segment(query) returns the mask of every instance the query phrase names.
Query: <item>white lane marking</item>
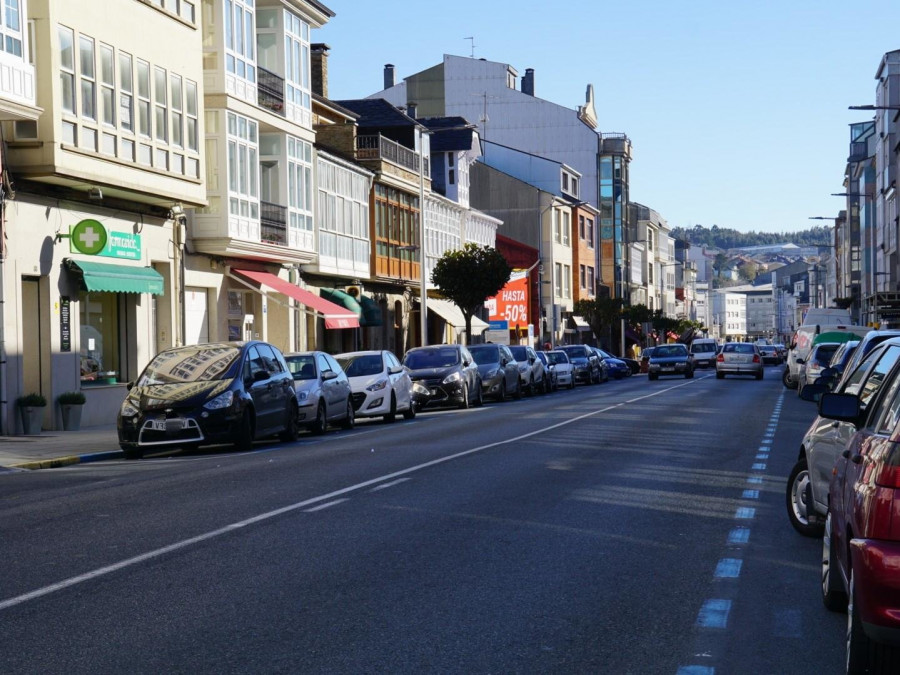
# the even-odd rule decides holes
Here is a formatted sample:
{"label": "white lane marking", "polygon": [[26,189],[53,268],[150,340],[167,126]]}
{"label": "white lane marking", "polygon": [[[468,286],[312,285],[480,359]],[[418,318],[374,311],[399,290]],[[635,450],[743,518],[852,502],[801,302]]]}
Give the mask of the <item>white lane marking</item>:
{"label": "white lane marking", "polygon": [[715,570],[714,577],[719,579],[728,578],[738,578],[742,567],[742,559],[727,558],[719,561]]}
{"label": "white lane marking", "polygon": [[365,488],[493,448],[516,443],[615,409],[627,404],[663,394],[691,383],[690,382],[655,391],[640,397],[583,414],[534,431],[473,448],[404,469],[270,511],[258,515],[191,538],[180,541],[64,580],[0,602],[1,611],[85,582],[229,533],[235,530],[295,511],[304,509]]}
{"label": "white lane marking", "polygon": [[755,516],[755,508],[747,507],[739,507],[735,513],[735,519],[753,519]]}
{"label": "white lane marking", "polygon": [[737,527],[732,529],[728,537],[728,544],[745,544],[749,542],[750,534],[750,529],[745,527]]}
{"label": "white lane marking", "polygon": [[402,478],[397,480],[379,485],[368,491],[370,492],[376,492],[405,482],[411,480],[410,478]]}
{"label": "white lane marking", "polygon": [[699,613],[697,621],[698,626],[706,628],[714,628],[721,629],[726,628],[729,614],[731,607],[731,601],[724,599],[710,599],[705,602]]}
{"label": "white lane marking", "polygon": [[330,502],[313,507],[314,508],[305,509],[304,512],[311,513],[323,510],[334,506],[350,500],[347,498],[342,499],[334,500]]}

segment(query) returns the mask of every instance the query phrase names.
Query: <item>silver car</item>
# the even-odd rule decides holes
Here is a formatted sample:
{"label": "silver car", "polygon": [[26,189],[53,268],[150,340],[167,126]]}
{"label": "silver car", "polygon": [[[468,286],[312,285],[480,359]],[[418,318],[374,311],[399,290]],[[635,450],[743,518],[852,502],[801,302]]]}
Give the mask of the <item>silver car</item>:
{"label": "silver car", "polygon": [[521,398],[523,388],[520,380],[518,364],[507,346],[502,344],[481,344],[470,346],[469,350],[478,368],[481,379],[483,396],[502,403],[510,395],[517,399]]}
{"label": "silver car", "polygon": [[733,375],[753,375],[758,380],[762,380],[764,376],[764,368],[761,356],[756,345],[752,343],[736,342],[728,342],[723,345],[716,359],[716,375],[717,379],[723,379],[726,374]]}
{"label": "silver car", "polygon": [[294,379],[294,385],[300,416],[300,424],[305,426],[314,434],[324,433],[329,423],[340,422],[344,429],[352,429],[355,422],[355,412],[352,404],[350,383],[342,368],[331,355],[320,351],[285,354],[285,359]]}
{"label": "silver car", "polygon": [[530,347],[518,345],[509,346],[509,348],[518,365],[523,388],[526,394],[531,396],[537,393],[545,393],[545,372],[543,363],[538,359],[534,350]]}
{"label": "silver car", "polygon": [[[836,459],[846,448],[849,440],[857,430],[854,424],[816,417],[803,438],[798,459],[789,476],[786,495],[787,512],[791,523],[797,531],[806,536],[821,536],[828,507],[829,487]],[[900,338],[894,338],[878,345],[838,384],[837,393],[858,395],[863,411],[877,394],[886,376],[900,357]],[[808,384],[801,395],[803,399],[814,400],[816,396],[829,390],[826,384]]]}

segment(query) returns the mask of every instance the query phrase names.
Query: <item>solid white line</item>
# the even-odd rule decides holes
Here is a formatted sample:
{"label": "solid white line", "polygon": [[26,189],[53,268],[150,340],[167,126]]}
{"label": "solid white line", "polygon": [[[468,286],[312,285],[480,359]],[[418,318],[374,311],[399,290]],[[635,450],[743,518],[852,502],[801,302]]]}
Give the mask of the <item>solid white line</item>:
{"label": "solid white line", "polygon": [[643,396],[580,415],[535,431],[473,448],[404,469],[264,513],[191,538],[187,539],[64,580],[0,602],[1,611],[100,577],[224,535],[244,527],[255,524],[295,511],[304,509],[365,488],[493,448],[516,443],[620,407],[627,404],[647,399],[690,384],[689,382],[652,392]]}
{"label": "solid white line", "polygon": [[304,510],[307,513],[311,513],[323,510],[340,504],[349,500],[348,498],[343,498],[322,504],[312,508]]}
{"label": "solid white line", "polygon": [[379,485],[371,489],[369,492],[376,492],[402,483],[411,480],[410,478],[402,478],[397,480]]}

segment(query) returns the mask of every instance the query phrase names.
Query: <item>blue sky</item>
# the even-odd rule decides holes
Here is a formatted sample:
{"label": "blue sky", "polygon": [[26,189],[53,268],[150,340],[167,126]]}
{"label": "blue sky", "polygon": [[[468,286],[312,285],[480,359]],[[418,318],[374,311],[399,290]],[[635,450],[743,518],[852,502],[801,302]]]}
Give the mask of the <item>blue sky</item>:
{"label": "blue sky", "polygon": [[363,97],[382,89],[384,63],[396,65],[397,80],[439,63],[445,53],[469,57],[474,35],[475,57],[511,64],[520,74],[534,67],[537,96],[574,109],[583,102],[586,84],[593,83],[600,132],[625,132],[632,141],[631,198],[658,211],[671,226],[716,225],[747,231],[796,231],[827,222],[807,220],[809,216],[836,216],[844,201],[829,194],[841,192],[849,142],[849,123],[872,119],[873,112],[849,111],[847,106],[874,103],[875,75],[883,53],[900,48],[900,2],[896,0],[727,0],[630,0],[572,0],[566,4],[532,0],[461,0],[451,3],[416,3],[393,1],[323,0],[337,15],[327,26],[313,33],[313,40],[329,44],[329,96],[334,99]]}

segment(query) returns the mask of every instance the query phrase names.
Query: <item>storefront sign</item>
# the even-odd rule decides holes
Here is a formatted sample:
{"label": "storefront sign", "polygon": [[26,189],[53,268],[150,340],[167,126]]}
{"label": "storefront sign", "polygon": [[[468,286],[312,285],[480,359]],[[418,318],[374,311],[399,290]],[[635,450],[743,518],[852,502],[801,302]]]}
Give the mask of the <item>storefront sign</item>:
{"label": "storefront sign", "polygon": [[136,260],[141,260],[141,235],[123,232],[107,232],[106,228],[98,221],[94,219],[85,219],[70,228],[70,252],[121,259]]}
{"label": "storefront sign", "polygon": [[524,326],[530,322],[528,314],[529,303],[528,282],[527,272],[523,270],[517,270],[512,272],[510,279],[497,295],[487,300],[485,304],[489,312],[489,319],[492,323],[496,321],[506,321],[510,327],[520,324]]}
{"label": "storefront sign", "polygon": [[70,311],[70,299],[67,297],[60,297],[60,352],[71,352],[71,334]]}
{"label": "storefront sign", "polygon": [[141,260],[141,236],[138,234],[115,232],[110,232],[107,246],[97,255],[108,257],[112,257],[120,259]]}

